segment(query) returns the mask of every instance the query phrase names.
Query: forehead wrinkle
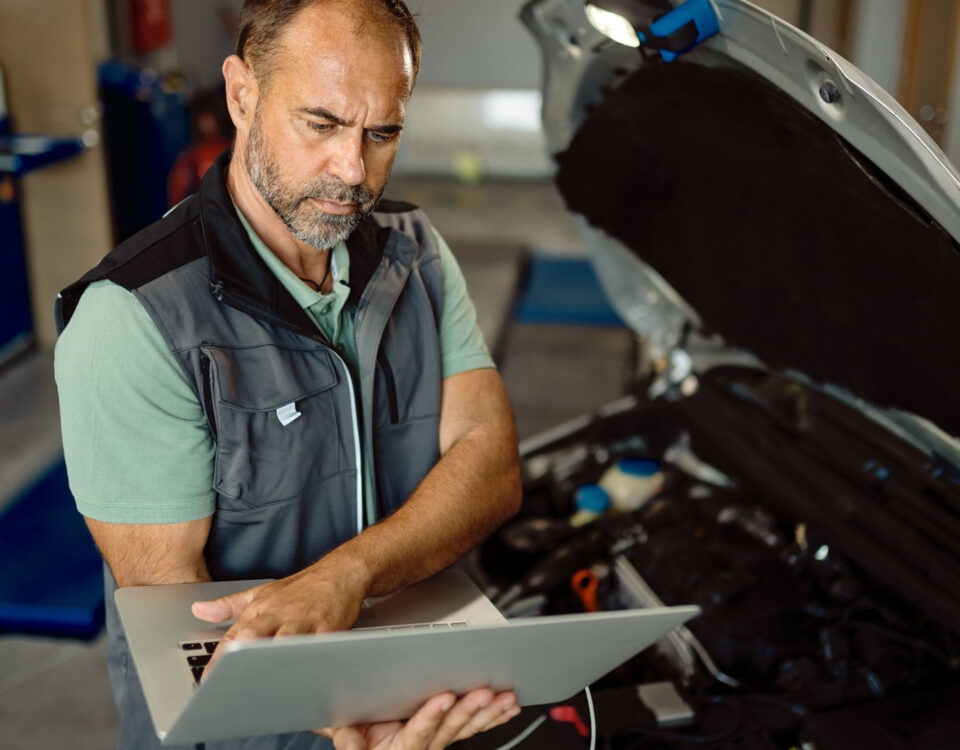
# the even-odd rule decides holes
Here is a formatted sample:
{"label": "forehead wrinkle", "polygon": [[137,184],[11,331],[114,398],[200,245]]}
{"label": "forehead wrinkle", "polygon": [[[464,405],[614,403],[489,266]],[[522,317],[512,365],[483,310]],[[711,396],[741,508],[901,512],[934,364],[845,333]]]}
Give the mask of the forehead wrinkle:
{"label": "forehead wrinkle", "polygon": [[[325,108],[321,107],[301,107],[295,110],[296,112],[327,120],[332,123],[344,127],[352,127],[356,125],[356,121],[345,119]],[[364,130],[386,134],[400,133],[403,129],[403,125],[395,122],[385,122],[378,124],[374,124],[365,126]]]}
{"label": "forehead wrinkle", "polygon": [[296,110],[301,113],[328,120],[332,123],[345,127],[351,127],[355,125],[355,121],[345,119],[322,107],[303,107]]}
{"label": "forehead wrinkle", "polygon": [[[350,78],[362,74],[353,66],[334,55],[323,55],[324,69],[319,71],[317,65],[308,65],[308,56],[297,56],[288,62],[295,63],[300,59],[300,65],[289,64],[278,70],[276,93],[280,96],[279,103],[286,99],[290,111],[317,117],[323,117],[337,124],[351,126],[359,122],[357,117],[376,124],[364,126],[369,130],[386,131],[400,130],[403,124],[408,94],[405,77],[398,74],[397,84],[389,86],[390,92],[386,99],[378,95],[371,100],[353,95],[362,85]],[[318,89],[314,82],[319,79],[324,79],[330,84]],[[388,109],[374,111],[384,105]],[[314,64],[318,58],[311,58]]]}

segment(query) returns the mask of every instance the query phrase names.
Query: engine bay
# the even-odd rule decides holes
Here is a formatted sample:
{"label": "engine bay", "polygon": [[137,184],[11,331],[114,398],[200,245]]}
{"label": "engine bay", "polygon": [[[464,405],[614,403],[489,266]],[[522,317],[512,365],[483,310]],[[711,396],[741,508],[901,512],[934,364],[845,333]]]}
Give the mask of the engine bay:
{"label": "engine bay", "polygon": [[[929,592],[902,588],[924,573],[932,587],[950,578],[957,557],[949,542],[960,508],[960,486],[936,463],[901,441],[886,436],[861,413],[823,393],[785,378],[755,371],[720,371],[705,377],[693,398],[628,399],[545,443],[524,457],[525,497],[522,512],[481,548],[480,562],[496,604],[511,617],[684,604],[699,604],[703,614],[593,685],[599,746],[610,748],[719,748],[950,747],[956,742],[955,707],[960,696],[960,646],[952,601],[932,601]],[[585,488],[610,486],[611,471],[631,460],[657,464],[661,483],[632,510],[584,510]],[[755,445],[747,453],[734,436],[745,425],[717,419],[719,405],[757,423],[747,436],[783,459],[773,476]],[[825,447],[834,460],[821,470],[830,476],[797,480],[795,472]],[[848,524],[867,532],[873,545],[845,544]]]}

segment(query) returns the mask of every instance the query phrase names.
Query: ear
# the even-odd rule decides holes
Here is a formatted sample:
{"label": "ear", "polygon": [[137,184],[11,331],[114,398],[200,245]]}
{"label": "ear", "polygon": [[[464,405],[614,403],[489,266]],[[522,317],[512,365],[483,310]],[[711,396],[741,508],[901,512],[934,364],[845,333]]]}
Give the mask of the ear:
{"label": "ear", "polygon": [[247,134],[252,120],[259,94],[257,82],[252,69],[249,65],[236,55],[230,55],[223,63],[222,71],[225,82],[227,106],[232,120],[238,132]]}

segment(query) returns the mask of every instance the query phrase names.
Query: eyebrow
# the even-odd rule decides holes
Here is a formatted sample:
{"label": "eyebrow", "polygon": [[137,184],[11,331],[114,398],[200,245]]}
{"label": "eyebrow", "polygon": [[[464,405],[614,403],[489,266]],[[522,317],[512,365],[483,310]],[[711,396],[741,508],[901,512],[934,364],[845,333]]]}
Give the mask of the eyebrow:
{"label": "eyebrow", "polygon": [[[300,108],[299,112],[327,120],[334,124],[344,127],[352,127],[356,122],[347,120],[321,107],[312,107],[310,108]],[[367,131],[385,134],[393,134],[401,132],[404,126],[397,124],[385,124],[366,128]]]}

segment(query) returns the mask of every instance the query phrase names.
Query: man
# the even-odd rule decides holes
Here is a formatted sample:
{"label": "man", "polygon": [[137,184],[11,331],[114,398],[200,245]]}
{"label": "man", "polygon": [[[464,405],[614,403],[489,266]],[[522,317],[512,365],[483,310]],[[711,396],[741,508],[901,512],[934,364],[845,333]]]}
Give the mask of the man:
{"label": "man", "polygon": [[[112,602],[113,587],[269,576],[278,581],[228,598],[194,604],[194,614],[213,623],[239,617],[224,640],[338,630],[352,626],[364,598],[417,582],[450,564],[518,509],[519,493],[516,439],[509,403],[476,328],[476,317],[455,261],[420,211],[379,200],[392,165],[420,58],[419,32],[401,0],[248,0],[241,14],[237,53],[223,63],[228,108],[237,130],[235,145],[205,176],[201,190],[160,221],[123,244],[57,300],[62,333],[56,353],[65,449],[73,494],[106,561],[110,674],[121,719],[120,747],[146,748],[157,744]],[[340,748],[436,748],[503,722],[518,712],[514,694],[477,690],[459,699],[447,694],[433,698],[407,723],[322,730]],[[306,733],[214,747],[321,748],[328,740]]]}

